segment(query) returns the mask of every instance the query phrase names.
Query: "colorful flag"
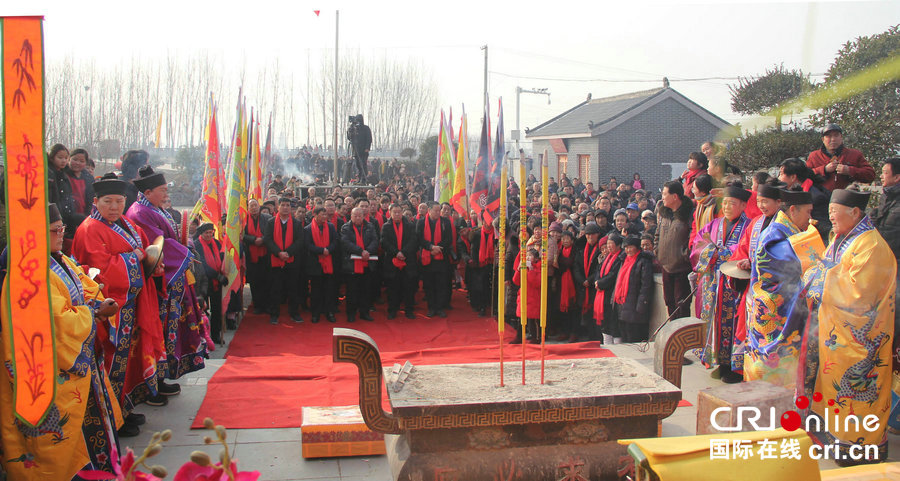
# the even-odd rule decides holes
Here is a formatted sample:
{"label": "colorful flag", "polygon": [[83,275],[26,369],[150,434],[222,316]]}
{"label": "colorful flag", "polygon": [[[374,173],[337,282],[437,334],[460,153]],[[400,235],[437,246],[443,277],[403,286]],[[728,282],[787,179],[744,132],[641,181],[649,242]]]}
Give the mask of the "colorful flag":
{"label": "colorful flag", "polygon": [[227,205],[225,232],[223,239],[223,248],[225,255],[223,270],[228,279],[223,292],[223,307],[222,312],[226,312],[231,292],[237,291],[242,283],[240,276],[240,237],[242,229],[242,211],[246,211],[246,207],[247,141],[247,128],[245,122],[244,109],[239,99],[233,148],[230,154],[231,158],[228,169],[228,185],[226,193]]}
{"label": "colorful flag", "polygon": [[467,180],[468,163],[467,152],[468,147],[467,142],[467,120],[464,108],[460,118],[459,143],[456,154],[456,163],[454,171],[453,192],[451,196],[450,203],[463,218],[468,218],[468,209],[466,200],[468,195]]}
{"label": "colorful flag", "polygon": [[220,190],[220,178],[224,177],[220,156],[216,112],[216,107],[211,98],[207,127],[205,161],[206,166],[202,186],[202,193],[194,210],[194,214],[199,213],[203,220],[214,224],[216,231],[216,238],[221,240],[221,225],[222,211],[220,198],[224,198],[224,192]]}
{"label": "colorful flag", "polygon": [[253,145],[253,153],[251,167],[250,198],[256,199],[261,201],[263,192],[262,191],[262,162],[259,132],[259,121],[257,120],[254,126]]}
{"label": "colorful flag", "polygon": [[486,207],[489,221],[498,215],[499,209],[501,182],[500,175],[505,156],[504,128],[503,117],[502,98],[498,100],[499,108],[499,116],[492,157],[489,169],[489,175],[487,201]]}
{"label": "colorful flag", "polygon": [[490,122],[488,105],[485,104],[484,114],[478,156],[476,160],[470,200],[469,200],[471,208],[480,216],[482,212],[488,204],[488,199],[489,189],[488,182],[490,178],[491,150],[490,133]]}
{"label": "colorful flag", "polygon": [[453,182],[453,166],[455,154],[453,149],[453,145],[450,139],[450,130],[446,123],[443,109],[441,115],[441,122],[438,139],[438,144],[436,164],[435,187],[434,200],[440,202],[449,202],[452,194]]}
{"label": "colorful flag", "polygon": [[54,329],[48,285],[50,252],[46,186],[47,182],[47,167],[44,152],[44,55],[41,17],[0,17],[0,29],[2,33],[2,73],[4,125],[3,148],[6,154],[5,171],[5,189],[9,239],[7,285],[3,290],[3,332],[11,362],[6,365],[12,377],[15,418],[31,429],[43,422],[53,404],[57,381]]}
{"label": "colorful flag", "polygon": [[[272,181],[273,173],[274,170],[272,165],[274,161],[272,150],[272,125],[273,121],[271,113],[270,115],[270,119],[267,131],[263,157],[263,175],[262,190],[264,195],[268,186]],[[262,202],[261,197],[259,202]]]}

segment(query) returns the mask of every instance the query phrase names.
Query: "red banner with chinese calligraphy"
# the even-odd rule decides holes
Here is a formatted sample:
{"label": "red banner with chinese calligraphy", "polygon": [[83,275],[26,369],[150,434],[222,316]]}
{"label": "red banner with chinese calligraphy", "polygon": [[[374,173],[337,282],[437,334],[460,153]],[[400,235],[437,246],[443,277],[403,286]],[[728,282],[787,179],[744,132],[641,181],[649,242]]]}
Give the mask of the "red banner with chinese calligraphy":
{"label": "red banner with chinese calligraphy", "polygon": [[55,364],[53,326],[48,285],[49,243],[47,205],[47,175],[44,148],[44,100],[43,95],[44,65],[42,35],[42,17],[0,17],[0,31],[2,35],[2,74],[4,117],[4,136],[7,222],[8,226],[8,263],[7,286],[4,290],[4,329],[8,334],[14,380],[15,411],[18,418],[31,426],[37,426],[49,410],[55,395]]}

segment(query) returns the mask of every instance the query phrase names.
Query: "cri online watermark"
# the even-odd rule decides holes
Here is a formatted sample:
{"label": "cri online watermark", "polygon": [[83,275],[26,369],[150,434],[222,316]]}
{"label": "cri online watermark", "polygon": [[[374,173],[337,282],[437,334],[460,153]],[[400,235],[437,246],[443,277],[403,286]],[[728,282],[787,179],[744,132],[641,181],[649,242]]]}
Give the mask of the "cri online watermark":
{"label": "cri online watermark", "polygon": [[[824,411],[824,416],[808,415],[804,424],[798,411],[787,411],[779,417],[781,427],[788,431],[795,431],[803,427],[806,432],[857,433],[861,430],[874,433],[880,429],[879,418],[874,413],[861,418],[853,414],[841,416],[839,407],[834,407],[835,401],[829,400]],[[801,445],[798,439],[783,439],[779,442],[767,439],[754,442],[747,440],[710,439],[710,459],[750,459],[754,457],[761,459],[801,459]],[[759,425],[763,413],[759,408],[742,406],[736,409],[736,426],[720,426],[717,419],[718,415],[730,412],[731,407],[719,407],[710,413],[710,426],[722,432],[730,432],[743,431],[744,419],[756,431],[775,430],[776,408],[769,408],[769,425]],[[842,450],[836,442],[832,444],[811,444],[807,454],[812,459],[854,460],[877,459],[879,453],[877,445],[868,445],[854,444]],[[796,407],[802,410],[809,408],[809,399],[801,395],[795,402]],[[821,393],[816,392],[812,398],[817,402],[822,400]]]}

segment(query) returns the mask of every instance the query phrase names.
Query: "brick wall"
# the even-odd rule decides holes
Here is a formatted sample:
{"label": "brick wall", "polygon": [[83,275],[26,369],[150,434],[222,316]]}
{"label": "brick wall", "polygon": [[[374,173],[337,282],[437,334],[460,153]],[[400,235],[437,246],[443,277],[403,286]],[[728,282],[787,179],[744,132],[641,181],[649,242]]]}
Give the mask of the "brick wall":
{"label": "brick wall", "polygon": [[[599,178],[604,182],[608,182],[610,176],[615,176],[620,182],[631,181],[634,172],[640,173],[648,189],[658,191],[664,182],[671,180],[671,168],[663,163],[686,162],[690,152],[699,150],[702,142],[716,138],[719,129],[673,99],[667,99],[600,136],[599,143],[600,160],[597,166]],[[681,172],[675,172],[676,177]]]}

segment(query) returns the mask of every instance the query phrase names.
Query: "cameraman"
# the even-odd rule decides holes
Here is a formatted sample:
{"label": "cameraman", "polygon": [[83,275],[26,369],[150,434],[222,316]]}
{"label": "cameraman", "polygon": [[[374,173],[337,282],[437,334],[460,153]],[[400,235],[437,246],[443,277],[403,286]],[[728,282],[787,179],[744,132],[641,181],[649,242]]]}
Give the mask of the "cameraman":
{"label": "cameraman", "polygon": [[355,118],[351,117],[351,124],[348,130],[348,138],[351,144],[356,165],[359,176],[358,180],[360,184],[366,184],[368,177],[367,159],[372,142],[372,136],[370,128],[364,124],[363,114],[358,114]]}

